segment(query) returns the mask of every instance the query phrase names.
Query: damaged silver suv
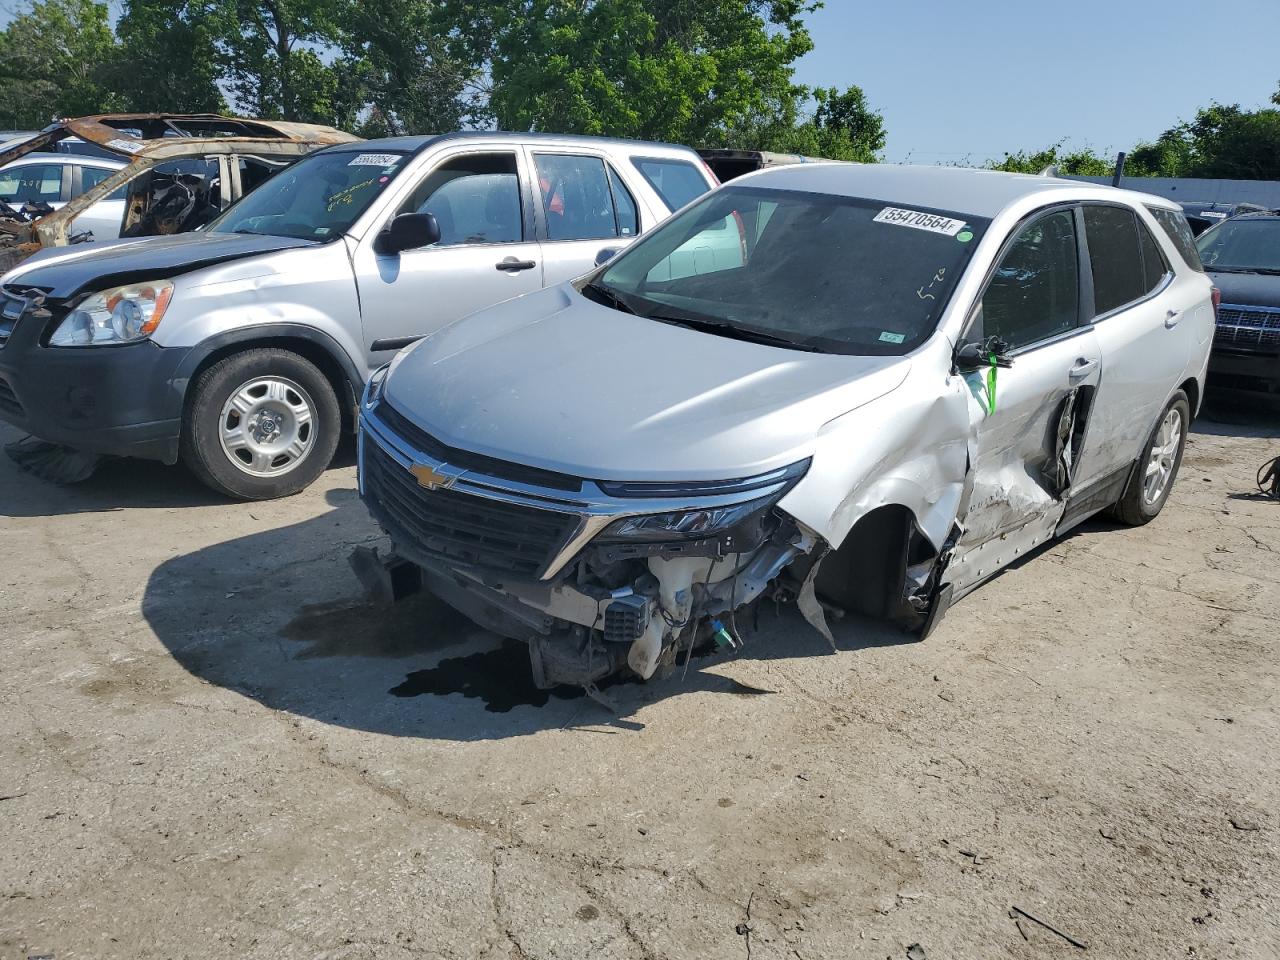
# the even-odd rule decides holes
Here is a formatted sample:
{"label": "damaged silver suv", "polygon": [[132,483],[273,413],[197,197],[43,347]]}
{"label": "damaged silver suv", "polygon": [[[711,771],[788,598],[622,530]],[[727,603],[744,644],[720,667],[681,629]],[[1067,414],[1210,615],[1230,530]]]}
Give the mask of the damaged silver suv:
{"label": "damaged silver suv", "polygon": [[361,404],[360,489],[370,509],[391,537],[395,555],[380,568],[386,583],[420,583],[488,629],[529,643],[536,682],[587,685],[627,668],[645,679],[711,635],[736,644],[733,614],[769,595],[797,601],[806,619],[827,636],[826,605],[897,621],[926,635],[950,604],[1032,549],[1101,510],[1136,525],[1158,515],[1176,477],[1190,420],[1199,404],[1214,325],[1211,283],[1182,254],[1185,224],[1176,205],[1155,197],[1063,180],[957,169],[819,164],[762,171],[709,194],[585,277],[473,314],[404,351],[372,378]]}

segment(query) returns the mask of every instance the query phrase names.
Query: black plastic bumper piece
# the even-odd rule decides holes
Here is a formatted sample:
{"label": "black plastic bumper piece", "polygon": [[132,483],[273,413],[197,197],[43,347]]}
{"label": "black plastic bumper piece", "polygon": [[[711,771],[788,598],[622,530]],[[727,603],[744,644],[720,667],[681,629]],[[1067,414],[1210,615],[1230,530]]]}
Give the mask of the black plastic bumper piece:
{"label": "black plastic bumper piece", "polygon": [[186,379],[178,373],[192,348],[165,348],[148,341],[116,346],[58,348],[41,346],[38,318],[29,316],[19,321],[6,344],[0,350],[0,419],[40,439],[105,455],[130,456],[176,463]]}

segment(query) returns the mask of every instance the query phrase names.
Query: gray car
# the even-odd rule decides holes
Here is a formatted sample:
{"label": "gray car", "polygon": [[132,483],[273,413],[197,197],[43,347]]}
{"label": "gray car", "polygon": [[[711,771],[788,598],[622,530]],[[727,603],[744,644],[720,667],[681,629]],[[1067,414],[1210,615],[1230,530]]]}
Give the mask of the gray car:
{"label": "gray car", "polygon": [[892,620],[927,634],[950,603],[1043,543],[1103,509],[1132,525],[1158,515],[1175,480],[1190,420],[1200,403],[1214,322],[1210,282],[1199,268],[1182,211],[1164,199],[1065,180],[946,168],[817,164],[767,170],[736,180],[690,206],[592,275],[476,314],[418,343],[373,377],[362,403],[359,470],[361,494],[394,543],[383,573],[400,587],[416,579],[490,630],[529,642],[536,682],[590,684],[623,669],[647,679],[703,638],[737,646],[745,609],[765,596],[796,600],[805,616],[830,639],[823,604]]}
{"label": "gray car", "polygon": [[[16,208],[27,204],[44,205],[57,211],[127,166],[124,162],[103,157],[73,154],[34,152],[26,155],[0,168],[0,201]],[[70,225],[69,232],[86,240],[110,240],[118,237],[125,207],[125,191],[122,189],[99,200],[78,216]]]}
{"label": "gray car", "polygon": [[[253,500],[290,494],[310,484],[330,462],[344,423],[354,428],[356,400],[369,374],[406,345],[484,307],[579,276],[714,185],[710,173],[688,148],[593,138],[475,133],[351,143],[316,152],[264,183],[198,233],[148,238],[86,249],[45,249],[0,279],[0,417],[53,444],[93,454],[131,455],[186,463],[210,486],[232,496]],[[502,393],[508,371],[489,369],[475,386]]]}

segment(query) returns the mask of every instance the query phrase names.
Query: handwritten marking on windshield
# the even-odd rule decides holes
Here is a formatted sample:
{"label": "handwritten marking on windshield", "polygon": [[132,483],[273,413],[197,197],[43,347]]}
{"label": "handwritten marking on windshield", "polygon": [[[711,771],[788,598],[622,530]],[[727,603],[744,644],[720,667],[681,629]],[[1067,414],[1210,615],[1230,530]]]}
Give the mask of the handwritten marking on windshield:
{"label": "handwritten marking on windshield", "polygon": [[354,198],[354,194],[361,190],[374,184],[375,180],[371,179],[364,182],[353,185],[331,196],[326,203],[326,211],[332,213],[338,206],[351,204]]}

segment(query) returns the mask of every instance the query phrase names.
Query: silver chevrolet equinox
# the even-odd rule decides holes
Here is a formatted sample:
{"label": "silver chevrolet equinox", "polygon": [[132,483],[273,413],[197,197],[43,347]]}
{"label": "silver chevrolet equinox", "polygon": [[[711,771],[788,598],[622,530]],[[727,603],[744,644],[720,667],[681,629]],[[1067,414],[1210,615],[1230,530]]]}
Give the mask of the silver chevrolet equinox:
{"label": "silver chevrolet equinox", "polygon": [[[0,279],[0,417],[58,449],[185,462],[207,485],[232,496],[255,500],[294,493],[311,483],[330,462],[344,423],[354,428],[356,400],[369,374],[412,341],[482,307],[578,276],[714,185],[710,173],[693,151],[682,147],[595,138],[472,133],[348,143],[312,154],[247,195],[201,232],[41,252]],[[507,370],[480,371],[476,388],[505,390]]]}
{"label": "silver chevrolet equinox", "polygon": [[737,180],[694,203],[611,261],[581,278],[478,313],[433,334],[375,373],[362,400],[359,473],[362,496],[393,542],[387,573],[408,561],[417,581],[488,629],[529,643],[536,682],[590,685],[626,668],[647,679],[708,638],[736,647],[742,609],[766,596],[797,601],[805,617],[830,640],[828,605],[899,622],[926,635],[951,603],[1038,546],[1103,509],[1129,525],[1156,518],[1169,495],[1202,390],[1214,323],[1213,295],[1178,207],[1156,197],[1057,179],[948,168],[819,164],[769,170]]}

